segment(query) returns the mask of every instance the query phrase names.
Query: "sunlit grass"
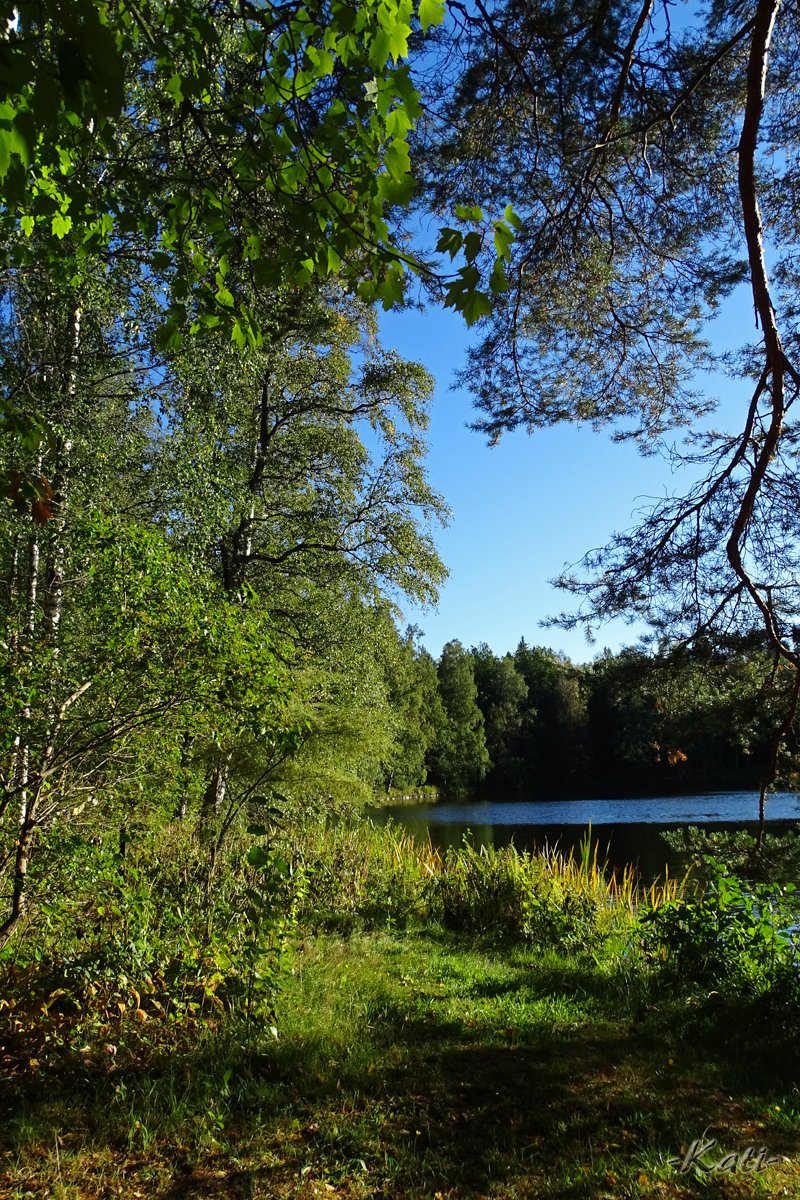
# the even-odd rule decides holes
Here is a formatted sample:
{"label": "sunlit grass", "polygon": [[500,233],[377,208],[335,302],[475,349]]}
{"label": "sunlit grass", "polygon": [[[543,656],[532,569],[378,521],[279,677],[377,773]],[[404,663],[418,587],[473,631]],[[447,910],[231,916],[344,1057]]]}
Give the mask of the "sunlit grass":
{"label": "sunlit grass", "polygon": [[[2,1130],[0,1197],[60,1196],[66,1200],[265,1197],[427,1200],[596,1200],[800,1196],[797,1037],[790,1013],[755,997],[725,996],[661,971],[643,952],[636,914],[680,897],[683,882],[667,879],[644,890],[630,871],[613,874],[588,836],[577,855],[551,848],[540,854],[464,847],[444,854],[397,829],[343,823],[334,830],[306,829],[291,846],[300,922],[285,961],[277,1004],[279,1037],[243,1018],[235,987],[213,992],[219,1003],[156,1005],[157,993],[130,1003],[131,980],[50,999],[52,966],[39,974],[35,963],[6,979],[0,1023]],[[727,1152],[764,1144],[781,1162],[752,1177],[681,1174],[669,1163],[708,1128]],[[212,980],[201,948],[196,982]]]}
{"label": "sunlit grass", "polygon": [[[602,1200],[607,1197],[756,1197],[800,1194],[800,1176],[793,1161],[800,1147],[792,1085],[799,1059],[790,1039],[764,1064],[741,1032],[724,1025],[698,1032],[695,1009],[683,995],[665,995],[655,982],[631,991],[621,966],[479,935],[458,934],[431,926],[424,930],[306,937],[294,954],[281,999],[281,1034],[244,1045],[231,1028],[148,1031],[148,1043],[127,1013],[112,1028],[74,1019],[60,1025],[60,1053],[34,1070],[21,1062],[14,1077],[16,1102],[3,1130],[5,1155],[0,1161],[1,1196],[52,1195],[78,1200],[100,1197],[313,1197],[373,1198],[530,1200],[550,1195],[567,1200]],[[707,1128],[732,1152],[758,1142],[787,1159],[758,1177],[723,1180],[681,1175],[668,1163]],[[102,1052],[111,1037],[118,1049],[111,1062]],[[745,1078],[739,1056],[747,1053]]]}

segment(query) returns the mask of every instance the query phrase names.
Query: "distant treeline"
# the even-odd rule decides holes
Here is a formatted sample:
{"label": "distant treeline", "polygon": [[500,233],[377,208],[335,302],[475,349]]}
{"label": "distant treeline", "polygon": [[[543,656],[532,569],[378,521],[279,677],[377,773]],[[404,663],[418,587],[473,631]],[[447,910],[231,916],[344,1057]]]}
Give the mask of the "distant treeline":
{"label": "distant treeline", "polygon": [[[397,696],[403,733],[389,786],[410,791],[425,783],[438,787],[445,798],[466,793],[524,799],[547,795],[633,793],[647,791],[755,787],[765,764],[780,696],[788,683],[760,644],[740,640],[723,649],[702,646],[658,656],[635,649],[604,653],[589,665],[578,666],[549,649],[528,645],[523,638],[513,653],[497,656],[485,643],[467,650],[458,640],[447,643],[438,662],[415,644],[411,635],[406,638],[407,665],[415,683],[405,697]],[[784,764],[784,783],[792,784],[792,761]]]}

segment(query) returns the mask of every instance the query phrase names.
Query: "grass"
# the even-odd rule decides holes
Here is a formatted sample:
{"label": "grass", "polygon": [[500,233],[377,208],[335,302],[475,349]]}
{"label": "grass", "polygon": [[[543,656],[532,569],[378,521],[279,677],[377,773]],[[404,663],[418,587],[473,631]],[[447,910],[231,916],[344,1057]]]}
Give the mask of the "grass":
{"label": "grass", "polygon": [[[591,960],[516,942],[429,926],[417,930],[309,936],[295,950],[280,1002],[281,1037],[238,1035],[230,1024],[138,1021],[131,1009],[103,1019],[69,1011],[3,1013],[0,1193],[4,1199],[51,1196],[60,1200],[155,1197],[165,1200],[268,1197],[436,1200],[602,1200],[606,1197],[800,1197],[800,1056],[792,1035],[773,1028],[768,1015],[733,1013],[721,1000],[650,980],[618,959]],[[707,1160],[763,1144],[783,1161],[760,1173],[681,1173],[667,1162],[705,1132],[719,1143]]]}
{"label": "grass", "polygon": [[[339,1197],[343,1200],[572,1200],[800,1197],[800,1084],[795,957],[781,959],[781,971],[740,948],[764,931],[755,917],[743,923],[740,889],[720,876],[706,901],[668,880],[641,893],[632,874],[609,876],[587,841],[578,857],[465,848],[443,855],[394,829],[342,822],[334,830],[306,826],[278,851],[292,865],[273,876],[270,855],[233,849],[211,892],[203,886],[203,852],[185,829],[162,830],[121,873],[116,861],[79,845],[83,894],[42,878],[52,895],[42,920],[0,965],[0,1198],[171,1200]],[[735,945],[739,973],[714,975],[715,961],[693,953],[710,939],[715,950]],[[727,1158],[733,1172],[678,1168],[700,1138],[706,1165]],[[281,974],[276,950],[289,926],[271,924],[273,909],[297,919]],[[737,1155],[762,1148],[778,1160],[765,1170],[747,1171]],[[259,1022],[245,1001],[260,980],[265,986]],[[264,878],[267,909],[252,904]],[[270,1031],[274,1003],[280,1036]]]}
{"label": "grass", "polygon": [[656,908],[680,895],[684,882],[666,878],[641,892],[632,867],[618,874],[607,872],[588,831],[577,856],[552,847],[535,853],[519,851],[512,845],[499,849],[467,843],[444,854],[429,843],[420,843],[394,824],[376,828],[366,821],[344,822],[332,829],[321,826],[301,829],[295,853],[296,860],[310,871],[302,912],[303,920],[320,928],[351,932],[365,926],[402,926],[411,922],[439,920],[452,929],[491,930],[568,947],[629,928],[642,901]]}

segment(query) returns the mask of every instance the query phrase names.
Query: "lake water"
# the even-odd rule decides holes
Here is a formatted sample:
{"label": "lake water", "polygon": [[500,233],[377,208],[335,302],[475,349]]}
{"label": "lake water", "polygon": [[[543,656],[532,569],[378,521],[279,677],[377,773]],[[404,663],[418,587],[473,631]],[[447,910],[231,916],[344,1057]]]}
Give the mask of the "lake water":
{"label": "lake water", "polygon": [[[520,851],[555,846],[566,851],[577,849],[591,824],[592,840],[599,845],[599,857],[618,869],[633,863],[646,881],[662,876],[667,866],[671,875],[685,870],[685,858],[668,848],[659,831],[689,825],[712,829],[746,829],[755,833],[758,827],[758,796],[754,791],[627,799],[579,800],[566,801],[441,803],[436,805],[394,806],[374,811],[371,818],[381,824],[391,817],[417,837],[428,838],[441,849],[461,845],[465,836],[469,836],[474,844],[501,847],[513,842]],[[774,793],[767,798],[766,816],[770,833],[780,833],[795,828],[800,820],[800,793]]]}

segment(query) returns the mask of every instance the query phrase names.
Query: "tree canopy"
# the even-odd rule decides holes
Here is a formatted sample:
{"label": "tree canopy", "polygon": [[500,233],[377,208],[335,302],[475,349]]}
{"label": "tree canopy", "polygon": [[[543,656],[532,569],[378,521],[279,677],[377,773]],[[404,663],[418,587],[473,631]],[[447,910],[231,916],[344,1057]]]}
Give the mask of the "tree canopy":
{"label": "tree canopy", "polygon": [[[558,582],[584,600],[579,614],[563,621],[593,623],[619,614],[649,622],[658,641],[688,644],[699,637],[720,642],[761,629],[800,690],[796,428],[791,411],[800,385],[798,354],[796,150],[800,139],[794,60],[798,43],[797,10],[776,0],[676,9],[653,1],[522,4],[508,0],[489,6],[455,7],[439,41],[447,68],[429,79],[431,97],[417,147],[426,203],[450,213],[460,240],[471,239],[476,269],[490,246],[489,229],[478,219],[479,208],[511,201],[518,219],[505,270],[508,283],[482,321],[463,378],[476,397],[478,427],[492,440],[520,427],[532,432],[561,421],[590,422],[688,465],[693,481],[686,492],[657,501],[636,528],[618,536]],[[751,339],[735,354],[716,357],[706,338],[708,322],[739,284],[749,290],[754,318]],[[715,429],[707,416],[716,404],[694,382],[697,370],[713,365],[727,370],[740,397],[740,417],[729,431]],[[792,698],[777,736],[785,734],[795,715]]]}
{"label": "tree canopy", "polygon": [[[69,587],[100,569],[96,536],[83,511],[94,506],[126,547],[152,536],[246,638],[250,611],[266,606],[273,658],[291,668],[286,731],[334,729],[333,709],[350,710],[338,733],[353,747],[364,713],[404,708],[408,727],[376,735],[355,774],[409,779],[430,767],[455,788],[484,776],[487,739],[512,776],[521,759],[584,761],[587,712],[584,684],[546,654],[519,647],[513,662],[451,643],[438,666],[438,700],[433,699],[431,662],[387,630],[386,607],[395,592],[431,601],[443,574],[430,533],[445,508],[424,477],[425,372],[379,348],[369,305],[402,303],[409,272],[478,328],[464,376],[475,393],[478,426],[492,441],[518,426],[533,431],[560,421],[587,421],[690,463],[696,483],[654,505],[637,529],[619,536],[559,582],[585,602],[574,622],[622,614],[648,621],[660,645],[743,644],[764,632],[773,654],[771,694],[783,697],[768,783],[800,697],[796,431],[790,410],[798,390],[794,149],[799,137],[793,67],[797,13],[775,0],[686,10],[647,0],[474,4],[403,0],[291,3],[43,1],[10,8],[0,48],[0,235],[3,247],[2,463],[5,494],[14,508],[6,542],[10,663],[33,670],[42,694],[19,692],[10,736],[7,793],[27,804],[32,789],[35,712],[40,711],[38,782],[68,712],[83,713],[85,644],[71,613]],[[740,283],[750,287],[756,319],[754,342],[724,364],[746,391],[739,428],[715,432],[694,372],[715,361],[705,324]],[[184,720],[173,747],[183,766],[207,773],[213,811],[221,808],[242,730],[221,726],[196,739]],[[438,226],[434,248],[421,235],[431,215]],[[675,430],[688,432],[681,449],[667,446]],[[415,680],[429,699],[410,703]],[[364,657],[366,629],[377,647]]]}

